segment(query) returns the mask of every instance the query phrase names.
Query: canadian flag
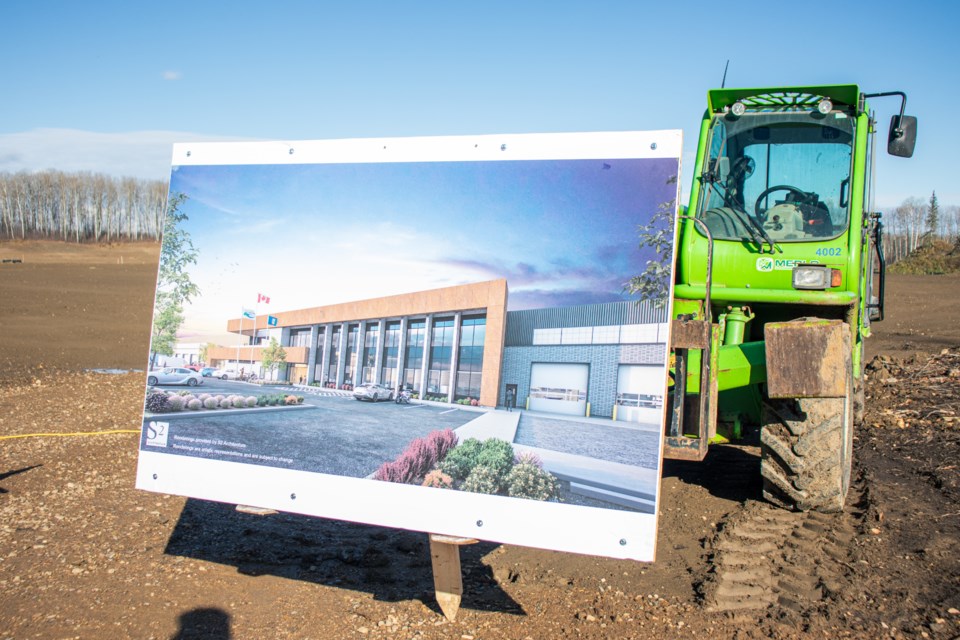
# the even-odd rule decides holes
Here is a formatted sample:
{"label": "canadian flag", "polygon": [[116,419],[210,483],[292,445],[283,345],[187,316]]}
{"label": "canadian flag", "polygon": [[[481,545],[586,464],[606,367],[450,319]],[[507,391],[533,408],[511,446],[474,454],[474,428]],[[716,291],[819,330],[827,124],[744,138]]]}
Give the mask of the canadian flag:
{"label": "canadian flag", "polygon": [[269,304],[271,299],[267,296],[260,293],[258,293],[257,301],[258,305],[260,303]]}

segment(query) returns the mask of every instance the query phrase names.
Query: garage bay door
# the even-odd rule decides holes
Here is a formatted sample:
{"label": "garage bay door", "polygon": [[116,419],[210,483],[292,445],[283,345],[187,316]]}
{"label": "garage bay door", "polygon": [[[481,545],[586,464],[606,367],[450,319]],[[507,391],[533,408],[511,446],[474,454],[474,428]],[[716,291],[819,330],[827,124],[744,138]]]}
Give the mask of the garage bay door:
{"label": "garage bay door", "polygon": [[534,363],[531,369],[529,410],[581,416],[586,416],[586,410],[589,368],[587,364]]}
{"label": "garage bay door", "polygon": [[658,424],[662,413],[664,382],[664,368],[660,366],[636,365],[620,365],[618,373],[617,398],[617,421],[640,422]]}

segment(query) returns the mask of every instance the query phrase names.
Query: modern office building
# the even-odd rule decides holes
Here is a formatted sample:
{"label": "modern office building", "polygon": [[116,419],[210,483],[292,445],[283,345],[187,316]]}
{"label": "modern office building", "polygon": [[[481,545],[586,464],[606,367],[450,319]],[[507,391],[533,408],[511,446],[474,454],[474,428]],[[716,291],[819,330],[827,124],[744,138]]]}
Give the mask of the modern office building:
{"label": "modern office building", "polygon": [[251,346],[211,348],[211,359],[219,366],[259,368],[264,343],[273,336],[286,349],[286,380],[340,388],[374,382],[393,388],[407,385],[423,397],[436,397],[450,402],[472,397],[485,406],[505,405],[509,393],[517,406],[545,412],[610,418],[622,421],[658,423],[662,414],[668,319],[666,310],[630,301],[507,312],[508,282],[498,280],[259,316],[254,320],[232,319],[227,330],[249,336]]}
{"label": "modern office building", "polygon": [[442,397],[451,402],[463,398],[477,399],[481,405],[496,406],[505,326],[507,283],[502,279],[491,281],[346,303],[262,315],[252,320],[238,318],[228,321],[228,331],[248,335],[254,344],[236,349],[225,347],[213,349],[211,359],[221,363],[257,368],[261,361],[264,342],[274,336],[286,350],[286,380],[342,388],[364,383],[380,383],[392,388],[407,385],[422,396]]}

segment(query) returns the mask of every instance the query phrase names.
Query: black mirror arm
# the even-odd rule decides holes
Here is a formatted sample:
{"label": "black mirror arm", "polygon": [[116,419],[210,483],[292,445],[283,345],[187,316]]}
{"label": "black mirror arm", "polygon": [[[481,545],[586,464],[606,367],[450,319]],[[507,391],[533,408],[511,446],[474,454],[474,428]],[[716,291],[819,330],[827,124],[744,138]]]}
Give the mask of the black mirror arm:
{"label": "black mirror arm", "polygon": [[901,107],[897,122],[897,126],[894,130],[894,135],[898,138],[903,136],[904,132],[901,125],[905,111],[905,108],[907,97],[905,93],[901,91],[893,91],[889,92],[883,92],[868,94],[863,94],[864,99],[869,98],[895,96],[901,96]]}

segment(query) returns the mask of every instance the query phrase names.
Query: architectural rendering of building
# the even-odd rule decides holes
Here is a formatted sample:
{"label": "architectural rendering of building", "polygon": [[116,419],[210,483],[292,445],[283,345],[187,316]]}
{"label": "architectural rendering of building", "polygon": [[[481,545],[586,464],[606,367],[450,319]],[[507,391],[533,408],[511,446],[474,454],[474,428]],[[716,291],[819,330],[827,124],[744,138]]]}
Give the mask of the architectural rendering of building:
{"label": "architectural rendering of building", "polygon": [[252,320],[239,318],[228,321],[228,330],[248,336],[252,345],[235,348],[221,347],[210,350],[210,359],[219,366],[259,368],[264,343],[273,337],[285,348],[287,368],[283,374],[288,381],[340,388],[363,383],[379,383],[391,388],[408,387],[423,397],[440,398],[448,402],[466,398],[477,399],[483,406],[503,406],[512,398],[516,406],[542,412],[610,418],[620,421],[658,423],[662,414],[668,325],[666,310],[630,301],[507,312],[508,284],[504,279],[260,316]]}

